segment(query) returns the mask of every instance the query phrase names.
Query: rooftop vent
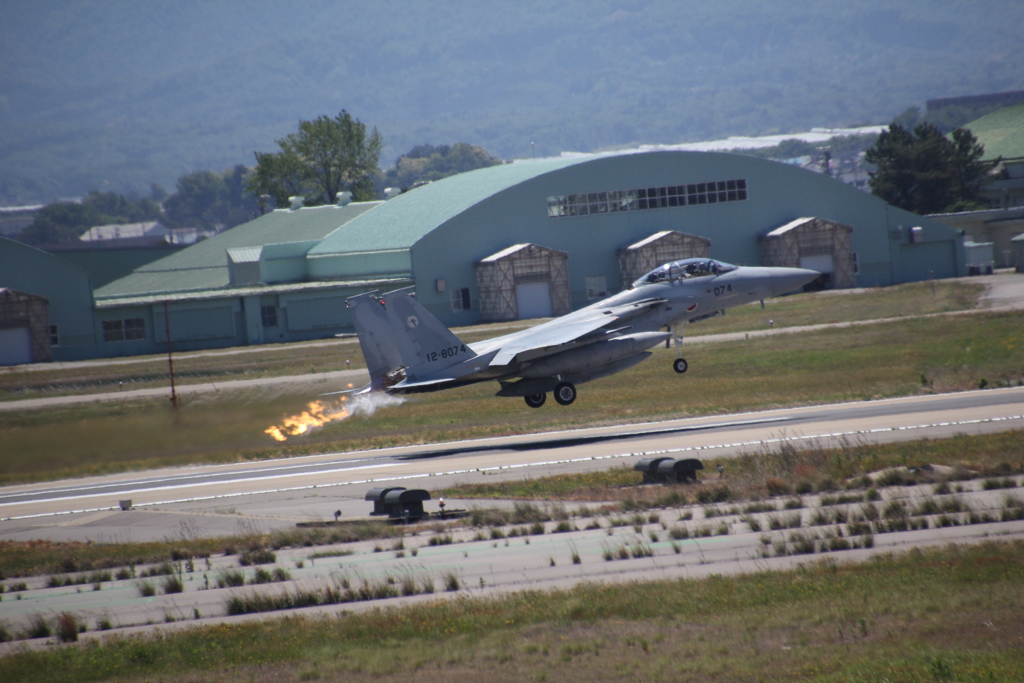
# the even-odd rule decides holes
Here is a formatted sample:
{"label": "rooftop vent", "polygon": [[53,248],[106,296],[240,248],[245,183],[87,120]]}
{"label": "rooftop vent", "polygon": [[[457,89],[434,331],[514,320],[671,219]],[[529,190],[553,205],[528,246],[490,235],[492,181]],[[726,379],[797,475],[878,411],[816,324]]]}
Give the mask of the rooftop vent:
{"label": "rooftop vent", "polygon": [[336,194],[336,200],[337,206],[345,206],[352,201],[352,193],[348,191],[341,191]]}
{"label": "rooftop vent", "polygon": [[384,189],[385,200],[389,200],[401,194],[401,188],[396,188],[390,187]]}
{"label": "rooftop vent", "polygon": [[296,210],[304,206],[304,196],[289,196],[290,208],[292,210]]}

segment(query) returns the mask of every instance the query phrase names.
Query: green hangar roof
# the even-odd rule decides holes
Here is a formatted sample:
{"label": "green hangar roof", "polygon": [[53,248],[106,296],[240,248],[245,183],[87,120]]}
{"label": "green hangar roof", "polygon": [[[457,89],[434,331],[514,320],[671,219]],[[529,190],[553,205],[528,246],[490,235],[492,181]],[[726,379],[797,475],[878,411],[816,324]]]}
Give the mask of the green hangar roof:
{"label": "green hangar roof", "polygon": [[235,227],[174,254],[139,268],[129,275],[96,290],[95,295],[97,299],[125,298],[165,293],[222,289],[230,284],[229,261],[228,252],[279,244],[288,244],[319,241],[356,217],[383,203],[381,202],[362,202],[340,206],[332,205],[291,210],[287,209],[273,211],[247,223]]}
{"label": "green hangar roof", "polygon": [[1024,103],[1000,109],[965,125],[978,139],[985,147],[984,159],[994,159],[998,157],[1005,159],[1019,159],[1024,158]]}
{"label": "green hangar roof", "polygon": [[407,249],[440,225],[477,204],[506,189],[549,172],[595,159],[590,156],[579,158],[561,158],[503,164],[453,176],[423,186],[389,200],[378,209],[354,220],[325,238],[307,253],[310,258],[330,255]]}

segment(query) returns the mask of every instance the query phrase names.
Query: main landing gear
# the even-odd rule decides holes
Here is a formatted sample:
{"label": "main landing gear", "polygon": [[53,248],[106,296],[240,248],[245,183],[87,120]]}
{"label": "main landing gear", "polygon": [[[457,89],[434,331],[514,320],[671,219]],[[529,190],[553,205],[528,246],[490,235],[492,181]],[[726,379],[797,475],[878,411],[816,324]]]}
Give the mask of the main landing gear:
{"label": "main landing gear", "polygon": [[[553,393],[556,402],[566,407],[576,401],[577,391],[575,387],[572,383],[563,381],[556,386]],[[542,393],[527,395],[524,398],[527,405],[532,408],[540,408],[546,403],[546,394]]]}
{"label": "main landing gear", "polygon": [[681,374],[685,373],[688,368],[688,363],[681,355],[681,349],[683,342],[683,336],[682,331],[685,331],[685,323],[674,326],[672,341],[677,351],[677,358],[673,362],[673,368],[676,373]]}

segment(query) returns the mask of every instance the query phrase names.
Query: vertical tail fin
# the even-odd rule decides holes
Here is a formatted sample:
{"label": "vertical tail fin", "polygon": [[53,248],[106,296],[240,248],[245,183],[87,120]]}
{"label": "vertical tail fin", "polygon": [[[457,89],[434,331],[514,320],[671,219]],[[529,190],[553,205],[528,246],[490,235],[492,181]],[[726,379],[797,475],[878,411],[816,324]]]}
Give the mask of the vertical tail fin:
{"label": "vertical tail fin", "polygon": [[414,298],[409,288],[388,293],[383,298],[397,347],[406,370],[407,379],[412,382],[442,377],[444,370],[465,362],[477,356],[474,352]]}
{"label": "vertical tail fin", "polygon": [[386,375],[402,366],[402,356],[396,343],[389,315],[373,291],[348,298],[346,303],[352,314],[359,341],[371,379],[370,390],[383,390]]}

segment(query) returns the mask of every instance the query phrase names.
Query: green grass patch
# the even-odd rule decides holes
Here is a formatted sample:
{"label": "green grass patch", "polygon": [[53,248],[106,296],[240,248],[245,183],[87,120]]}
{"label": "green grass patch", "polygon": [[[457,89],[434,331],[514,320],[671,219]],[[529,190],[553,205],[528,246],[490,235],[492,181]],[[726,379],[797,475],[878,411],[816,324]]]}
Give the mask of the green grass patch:
{"label": "green grass patch", "polygon": [[949,281],[911,283],[890,287],[861,290],[831,290],[765,300],[764,309],[757,303],[729,309],[726,315],[703,322],[688,329],[687,334],[700,335],[770,329],[769,320],[775,328],[906,317],[974,309],[986,288],[981,284]]}
{"label": "green grass patch", "polygon": [[427,681],[459,679],[471,672],[474,680],[757,680],[1018,680],[1024,661],[1017,637],[1024,629],[1024,542],[970,545],[879,556],[860,564],[838,564],[834,560],[810,561],[796,570],[729,577],[591,585],[550,592],[529,591],[491,599],[463,598],[333,617],[280,619],[205,627],[147,636],[114,636],[101,642],[52,650],[19,652],[0,659],[0,679],[28,682],[60,679],[71,683],[115,678],[127,681],[215,676],[227,680],[370,680],[376,677],[412,676]]}

